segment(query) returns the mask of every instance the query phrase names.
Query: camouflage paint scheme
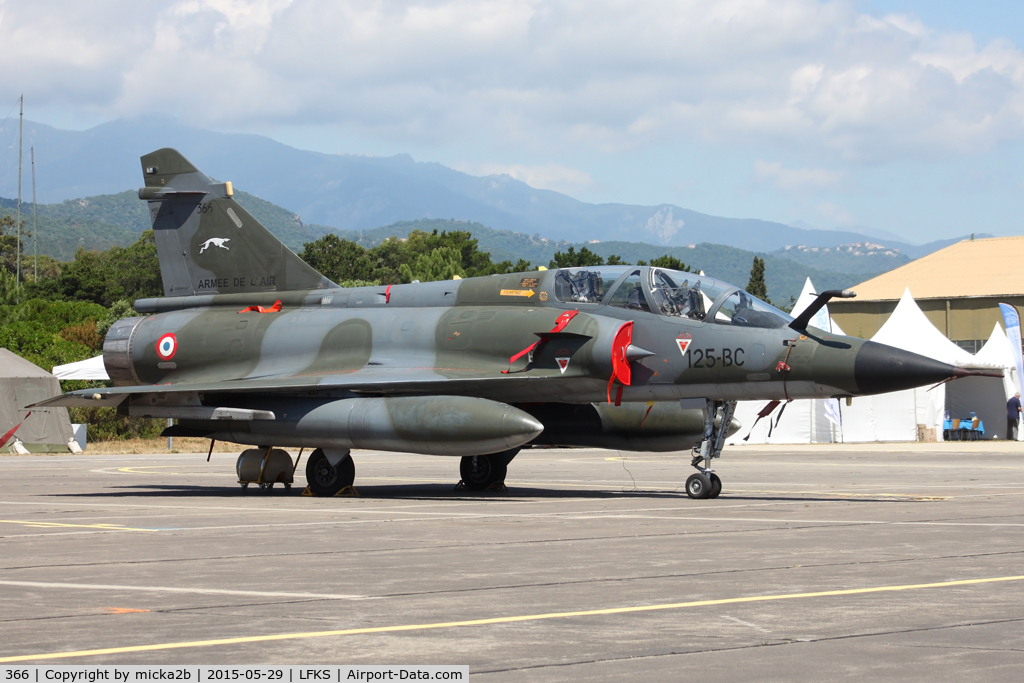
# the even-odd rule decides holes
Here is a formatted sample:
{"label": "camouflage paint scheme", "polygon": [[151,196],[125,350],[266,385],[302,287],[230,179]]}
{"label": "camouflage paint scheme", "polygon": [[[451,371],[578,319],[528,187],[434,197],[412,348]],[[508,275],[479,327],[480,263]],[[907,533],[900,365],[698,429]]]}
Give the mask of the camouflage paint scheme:
{"label": "camouflage paint scheme", "polygon": [[[635,266],[528,272],[448,281],[342,289],[301,261],[235,201],[230,183],[214,183],[174,150],[163,149],[141,157],[146,185],[139,194],[150,205],[166,297],[136,301],[135,309],[148,315],[119,321],[107,334],[103,358],[116,388],[75,392],[53,400],[58,405],[117,405],[129,414],[179,418],[173,432],[263,446],[304,446],[326,449],[372,448],[469,457],[513,450],[526,444],[593,445],[624,449],[679,450],[708,440],[710,432],[737,430],[730,411],[714,414],[715,407],[737,400],[847,397],[919,386],[953,376],[955,368],[914,354],[814,328],[791,329],[792,318],[726,284],[702,276]],[[689,315],[668,314],[663,293],[666,277],[692,298]],[[592,296],[579,296],[573,278],[584,285],[596,273],[606,279]]]}

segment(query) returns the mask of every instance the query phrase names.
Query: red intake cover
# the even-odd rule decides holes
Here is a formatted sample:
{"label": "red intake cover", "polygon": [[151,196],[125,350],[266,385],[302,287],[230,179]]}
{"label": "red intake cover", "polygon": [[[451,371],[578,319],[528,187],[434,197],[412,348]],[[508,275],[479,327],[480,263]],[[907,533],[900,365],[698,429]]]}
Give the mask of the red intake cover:
{"label": "red intake cover", "polygon": [[613,378],[618,380],[622,385],[630,385],[631,381],[631,371],[630,364],[626,356],[627,349],[632,340],[632,336],[633,322],[631,321],[622,325],[617,332],[613,340],[611,356],[613,372],[612,374]]}

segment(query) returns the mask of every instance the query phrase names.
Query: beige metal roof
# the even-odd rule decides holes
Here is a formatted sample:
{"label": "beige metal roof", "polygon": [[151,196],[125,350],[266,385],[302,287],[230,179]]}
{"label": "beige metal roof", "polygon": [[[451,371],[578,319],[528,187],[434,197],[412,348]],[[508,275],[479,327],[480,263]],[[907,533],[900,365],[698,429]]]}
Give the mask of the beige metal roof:
{"label": "beige metal roof", "polygon": [[898,300],[908,286],[915,299],[1024,295],[1024,237],[1002,237],[962,241],[852,287],[858,294],[854,301],[875,300]]}

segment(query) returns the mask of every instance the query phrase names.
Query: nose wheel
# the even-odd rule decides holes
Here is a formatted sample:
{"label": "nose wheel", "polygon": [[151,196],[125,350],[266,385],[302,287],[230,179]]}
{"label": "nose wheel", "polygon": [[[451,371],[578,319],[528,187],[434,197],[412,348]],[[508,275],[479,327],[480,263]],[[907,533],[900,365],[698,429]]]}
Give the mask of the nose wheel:
{"label": "nose wheel", "polygon": [[707,400],[704,411],[705,423],[703,438],[693,449],[694,455],[690,465],[699,471],[687,478],[686,487],[687,496],[693,499],[717,498],[722,491],[722,481],[711,469],[712,458],[720,457],[726,435],[736,407],[736,401],[717,401]]}
{"label": "nose wheel", "polygon": [[722,488],[722,483],[718,475],[713,472],[700,472],[690,475],[686,482],[686,491],[688,496],[694,499],[698,499],[717,498],[721,492]]}

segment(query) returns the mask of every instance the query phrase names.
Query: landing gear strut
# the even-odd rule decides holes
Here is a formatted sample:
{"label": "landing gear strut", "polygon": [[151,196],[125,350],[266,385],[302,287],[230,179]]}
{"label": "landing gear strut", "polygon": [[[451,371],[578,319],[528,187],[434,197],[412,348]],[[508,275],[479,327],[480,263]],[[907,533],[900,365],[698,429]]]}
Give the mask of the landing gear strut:
{"label": "landing gear strut", "polygon": [[[736,406],[736,401],[717,401],[707,400],[704,412],[704,431],[702,440],[693,447],[694,456],[690,464],[699,471],[686,480],[686,493],[691,498],[696,499],[717,498],[722,488],[721,479],[711,470],[711,460],[720,456],[724,443]],[[703,460],[703,466],[699,465]]]}

